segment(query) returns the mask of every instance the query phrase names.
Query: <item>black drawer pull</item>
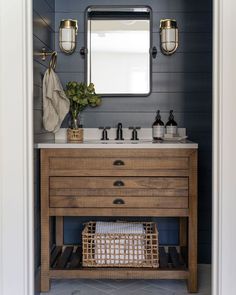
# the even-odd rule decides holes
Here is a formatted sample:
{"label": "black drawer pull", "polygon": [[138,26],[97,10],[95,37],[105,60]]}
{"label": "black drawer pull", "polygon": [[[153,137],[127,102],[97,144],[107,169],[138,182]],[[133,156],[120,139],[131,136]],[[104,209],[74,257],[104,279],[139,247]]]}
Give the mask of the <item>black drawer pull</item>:
{"label": "black drawer pull", "polygon": [[118,166],[122,166],[126,164],[121,160],[117,160],[113,162],[113,165]]}
{"label": "black drawer pull", "polygon": [[115,181],[113,184],[114,186],[119,187],[123,187],[125,185],[123,181]]}
{"label": "black drawer pull", "polygon": [[125,204],[125,201],[122,199],[115,199],[113,202],[113,204],[117,204],[120,205]]}

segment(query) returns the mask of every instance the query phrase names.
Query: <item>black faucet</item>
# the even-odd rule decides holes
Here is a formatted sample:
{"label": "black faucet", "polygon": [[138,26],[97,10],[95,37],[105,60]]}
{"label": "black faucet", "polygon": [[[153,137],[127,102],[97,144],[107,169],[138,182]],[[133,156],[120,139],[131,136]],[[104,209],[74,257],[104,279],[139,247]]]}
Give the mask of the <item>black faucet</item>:
{"label": "black faucet", "polygon": [[120,123],[118,123],[117,127],[117,131],[116,140],[124,140],[123,135],[122,124]]}

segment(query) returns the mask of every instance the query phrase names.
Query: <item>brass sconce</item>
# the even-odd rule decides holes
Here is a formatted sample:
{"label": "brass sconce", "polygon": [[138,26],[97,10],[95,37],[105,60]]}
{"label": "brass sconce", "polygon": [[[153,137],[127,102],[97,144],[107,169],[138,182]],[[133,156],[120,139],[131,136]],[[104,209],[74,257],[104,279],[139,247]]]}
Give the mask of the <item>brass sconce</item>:
{"label": "brass sconce", "polygon": [[177,49],[179,44],[179,34],[176,20],[172,19],[165,19],[160,21],[160,44],[162,52],[166,55],[170,55],[174,53]]}
{"label": "brass sconce", "polygon": [[78,24],[77,20],[67,19],[66,20],[62,20],[60,23],[59,34],[59,44],[61,51],[67,54],[71,54],[75,51],[76,45],[76,36],[78,32]]}

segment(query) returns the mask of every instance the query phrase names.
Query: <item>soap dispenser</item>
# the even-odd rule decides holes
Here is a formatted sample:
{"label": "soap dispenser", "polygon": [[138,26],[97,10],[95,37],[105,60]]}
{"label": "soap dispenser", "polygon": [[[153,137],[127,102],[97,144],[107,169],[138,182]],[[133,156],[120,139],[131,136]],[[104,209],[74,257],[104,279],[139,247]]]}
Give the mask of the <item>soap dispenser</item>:
{"label": "soap dispenser", "polygon": [[161,140],[164,136],[164,130],[165,132],[164,124],[161,119],[160,112],[160,110],[157,111],[156,119],[152,126],[153,139],[156,140]]}
{"label": "soap dispenser", "polygon": [[166,124],[166,133],[169,135],[176,136],[177,134],[177,124],[175,120],[174,119],[173,110],[171,110],[170,113],[168,122]]}

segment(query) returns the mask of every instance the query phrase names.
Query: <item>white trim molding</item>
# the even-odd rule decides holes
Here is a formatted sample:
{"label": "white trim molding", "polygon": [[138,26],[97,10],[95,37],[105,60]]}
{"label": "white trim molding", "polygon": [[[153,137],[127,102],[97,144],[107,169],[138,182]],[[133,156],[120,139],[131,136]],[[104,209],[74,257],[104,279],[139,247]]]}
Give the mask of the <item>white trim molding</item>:
{"label": "white trim molding", "polygon": [[236,136],[234,124],[235,124],[236,100],[236,77],[235,73],[236,65],[236,36],[234,26],[235,26],[236,0],[214,0],[214,43],[213,74],[214,78],[213,87],[213,127],[214,125],[213,134],[213,280],[212,289],[214,295],[222,295],[235,294],[235,287],[236,273],[235,269],[236,259],[235,251],[236,239],[235,231],[236,223],[236,174],[235,170],[236,166]]}
{"label": "white trim molding", "polygon": [[[32,118],[33,108],[32,23],[32,0],[17,0],[5,1],[1,0],[0,5],[0,110],[0,295],[34,295],[33,238],[33,133],[33,122]],[[236,159],[235,115],[236,107],[236,45],[235,22],[236,0],[214,0],[214,62],[213,74],[214,78],[213,87],[214,98],[213,113],[213,259],[213,295],[226,295],[235,293],[236,270],[235,272],[236,258],[234,251],[236,243],[235,229],[236,225],[236,179],[235,175]]]}
{"label": "white trim molding", "polygon": [[13,0],[9,1],[0,1],[0,38],[1,42],[0,53],[0,172],[0,295],[34,295],[33,240],[33,145],[33,123],[32,119],[33,105],[33,73],[32,58],[33,54],[32,45],[32,0]]}

